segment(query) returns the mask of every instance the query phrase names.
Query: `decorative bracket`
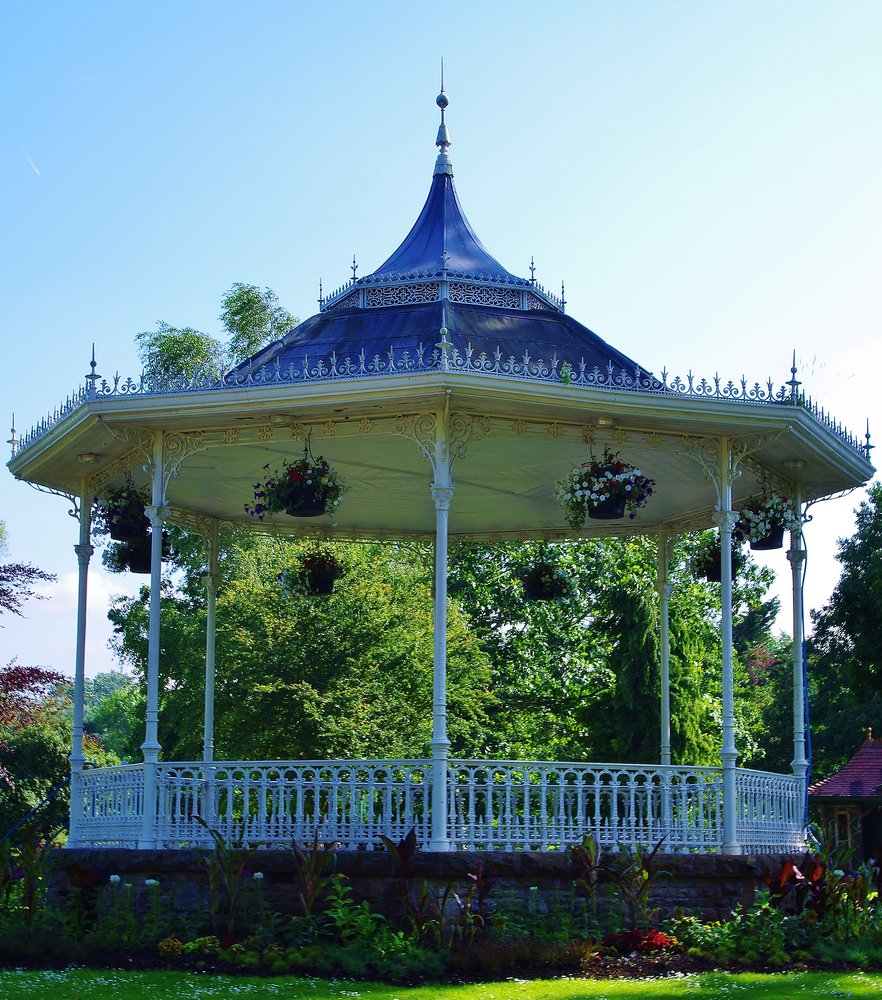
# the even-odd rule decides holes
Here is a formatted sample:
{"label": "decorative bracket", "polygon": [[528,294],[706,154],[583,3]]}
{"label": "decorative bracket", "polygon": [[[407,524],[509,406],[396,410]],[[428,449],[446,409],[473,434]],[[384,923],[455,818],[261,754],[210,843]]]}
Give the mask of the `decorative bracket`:
{"label": "decorative bracket", "polygon": [[741,466],[746,463],[748,456],[762,447],[775,441],[790,429],[788,427],[778,431],[729,439],[729,443],[726,481],[723,483],[721,465],[721,438],[686,439],[682,445],[684,453],[698,463],[714,486],[717,494],[717,508],[722,508],[723,486],[731,487],[733,483],[741,474]]}
{"label": "decorative bracket", "polygon": [[449,420],[450,462],[451,466],[459,459],[464,457],[470,443],[490,436],[493,432],[491,418],[484,416],[476,416],[461,414],[453,414]]}

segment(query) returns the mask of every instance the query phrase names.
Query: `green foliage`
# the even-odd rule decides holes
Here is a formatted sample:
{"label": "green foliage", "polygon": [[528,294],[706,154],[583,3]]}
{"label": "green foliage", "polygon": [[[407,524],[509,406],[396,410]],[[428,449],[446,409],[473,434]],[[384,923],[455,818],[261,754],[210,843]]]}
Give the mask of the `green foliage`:
{"label": "green foliage", "polygon": [[809,648],[809,696],[811,708],[814,759],[817,776],[822,777],[834,772],[853,755],[862,732],[868,725],[882,733],[882,631],[878,628],[882,617],[882,483],[876,482],[868,487],[867,496],[856,511],[856,527],[851,535],[839,540],[837,557],[842,567],[840,578],[827,604],[812,615],[814,626]]}
{"label": "green foliage", "polygon": [[[0,724],[0,772],[5,771],[8,780],[0,780],[0,835],[6,832],[47,797],[51,790],[62,783],[70,774],[69,758],[72,742],[72,708],[69,688],[64,684],[60,684],[21,714],[18,721]],[[47,834],[57,830],[65,824],[69,808],[69,788],[63,788],[38,814],[35,821],[41,832]],[[84,752],[86,759],[102,766],[118,763],[118,758],[91,736],[84,734]]]}
{"label": "green foliage", "polygon": [[261,291],[257,286],[236,282],[223,295],[220,319],[229,335],[227,351],[231,365],[240,363],[258,351],[261,347],[282,337],[299,322],[279,303],[278,298],[269,287]]}
{"label": "green foliage", "polygon": [[[321,600],[284,591],[278,584],[278,573],[301,567],[307,543],[277,543],[253,536],[228,539],[218,599],[216,734],[219,755],[231,759],[284,759],[426,755],[431,734],[432,662],[432,606],[427,569],[408,549],[392,545],[331,545],[348,572],[333,594]],[[171,759],[193,759],[200,751],[204,667],[205,611],[201,561],[184,556],[179,563],[184,575],[177,588],[166,582],[161,599],[162,633],[160,740]],[[486,659],[455,606],[450,613],[448,640],[450,735],[456,754],[473,755],[478,749],[493,695],[489,693]],[[145,587],[138,598],[118,600],[110,614],[116,630],[116,651],[142,677],[146,665],[149,593]]]}
{"label": "green foliage", "polygon": [[208,831],[212,841],[212,850],[204,858],[208,880],[208,897],[212,928],[216,933],[223,921],[224,934],[235,935],[237,922],[240,918],[243,901],[243,875],[254,854],[254,850],[227,843],[218,831],[210,827],[202,817],[195,816],[195,821]]}
{"label": "green foliage", "polygon": [[163,321],[158,321],[156,331],[143,331],[135,336],[146,382],[162,386],[181,380],[219,377],[223,370],[223,348],[219,341],[209,335],[189,327],[177,328]]}

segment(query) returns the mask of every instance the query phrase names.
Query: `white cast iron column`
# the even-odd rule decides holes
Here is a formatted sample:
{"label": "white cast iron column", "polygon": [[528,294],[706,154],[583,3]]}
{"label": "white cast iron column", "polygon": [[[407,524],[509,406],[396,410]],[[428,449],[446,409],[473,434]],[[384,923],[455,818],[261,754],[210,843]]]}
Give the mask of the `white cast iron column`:
{"label": "white cast iron column", "polygon": [[92,497],[83,481],[81,487],[79,501],[79,543],[74,546],[78,561],[78,592],[74,690],[72,751],[69,758],[71,769],[69,838],[68,847],[79,847],[80,829],[83,812],[82,774],[85,761],[83,749],[84,687],[85,671],[85,653],[87,610],[88,567],[94,549],[90,542]]}
{"label": "white cast iron column", "polygon": [[433,703],[431,822],[430,851],[450,851],[447,824],[447,798],[449,743],[447,735],[447,692],[446,688],[447,622],[448,530],[448,513],[454,490],[449,481],[449,469],[444,469],[448,474],[448,482],[442,486],[438,481],[437,469],[436,482],[431,489],[436,512],[435,531],[435,569]]}
{"label": "white cast iron column", "polygon": [[719,492],[720,500],[718,512],[713,517],[719,529],[721,557],[722,649],[722,743],[721,756],[723,787],[723,807],[722,854],[741,854],[741,849],[737,839],[736,780],[737,749],[735,742],[734,689],[732,625],[732,530],[737,521],[737,516],[732,510],[732,480],[733,474],[731,450],[728,438],[720,442]]}
{"label": "white cast iron column", "polygon": [[207,597],[206,622],[206,655],[205,676],[203,762],[210,762],[214,760],[214,714],[215,680],[216,624],[216,611],[217,589],[219,580],[218,569],[218,542],[217,521],[212,521],[205,541],[208,560],[208,571],[204,578]]}
{"label": "white cast iron column", "polygon": [[157,432],[154,439],[152,502],[145,510],[151,524],[151,567],[145,740],[141,747],[144,760],[144,795],[141,837],[138,846],[147,849],[157,847],[157,764],[161,747],[158,740],[158,702],[160,646],[160,610],[162,559],[162,529],[170,512],[165,503],[165,485],[163,443],[163,432]]}
{"label": "white cast iron column", "polygon": [[[791,531],[791,544],[787,556],[791,565],[792,583],[793,622],[793,742],[794,754],[792,762],[793,775],[805,780],[808,770],[808,762],[806,752],[804,670],[803,657],[804,630],[802,584],[805,556],[800,517],[800,528]],[[794,501],[796,511],[801,515],[802,508],[800,491],[797,489]]]}
{"label": "white cast iron column", "polygon": [[668,582],[668,572],[672,545],[672,541],[665,531],[661,531],[658,538],[658,570],[656,588],[659,598],[660,683],[661,691],[660,720],[660,761],[662,765],[671,765],[670,720],[670,648],[669,625],[669,603],[672,587]]}

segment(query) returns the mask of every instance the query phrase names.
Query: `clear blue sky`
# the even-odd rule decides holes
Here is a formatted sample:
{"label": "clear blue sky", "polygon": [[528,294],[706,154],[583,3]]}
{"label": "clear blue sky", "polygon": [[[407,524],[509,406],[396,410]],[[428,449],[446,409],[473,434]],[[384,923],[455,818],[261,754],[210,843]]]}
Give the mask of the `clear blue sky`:
{"label": "clear blue sky", "polygon": [[[364,273],[378,265],[403,237],[423,204],[434,163],[439,57],[445,57],[453,161],[459,193],[470,221],[489,250],[509,269],[525,275],[534,254],[539,279],[553,290],[565,279],[569,312],[649,369],[786,381],[793,348],[807,389],[854,431],[882,430],[879,390],[882,250],[882,2],[691,2],[277,3],[16,3],[4,4],[0,65],[4,110],[0,123],[2,346],[0,417],[6,427],[14,410],[20,432],[44,416],[85,375],[94,340],[101,374],[139,372],[132,337],[160,319],[217,333],[220,294],[236,280],[270,286],[301,319],[315,312],[319,278],[330,289],[346,280],[354,251]],[[4,620],[0,656],[73,671],[75,530],[64,503],[0,475],[0,515],[10,534],[9,558],[35,562],[60,577],[49,601],[29,604],[24,622]],[[851,532],[858,495],[819,506],[809,530],[808,604],[819,607],[836,584],[835,537]],[[111,666],[101,603],[133,582],[98,571],[91,577],[90,673]],[[788,564],[780,553],[770,563],[783,574]]]}

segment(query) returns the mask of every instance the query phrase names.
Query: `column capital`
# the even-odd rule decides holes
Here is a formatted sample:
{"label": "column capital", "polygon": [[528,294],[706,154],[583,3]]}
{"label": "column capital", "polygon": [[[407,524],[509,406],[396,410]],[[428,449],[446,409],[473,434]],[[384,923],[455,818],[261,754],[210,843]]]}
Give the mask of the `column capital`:
{"label": "column capital", "polygon": [[94,554],[94,547],[89,543],[74,545],[74,550],[81,565],[88,565],[92,555]]}
{"label": "column capital", "polygon": [[806,550],[799,548],[792,548],[787,551],[786,555],[788,560],[791,564],[791,566],[801,566],[804,562],[806,558]]}
{"label": "column capital", "polygon": [[202,581],[205,586],[213,590],[217,590],[221,580],[221,573],[205,573],[202,577]]}
{"label": "column capital", "polygon": [[722,531],[727,531],[731,533],[738,522],[739,516],[737,512],[731,511],[715,511],[712,516],[712,520],[717,527]]}
{"label": "column capital", "polygon": [[436,510],[449,510],[454,492],[454,486],[438,486],[433,484],[431,488],[431,493],[435,506]]}
{"label": "column capital", "polygon": [[146,515],[149,519],[152,527],[161,527],[171,514],[171,508],[167,505],[147,505],[144,509]]}

